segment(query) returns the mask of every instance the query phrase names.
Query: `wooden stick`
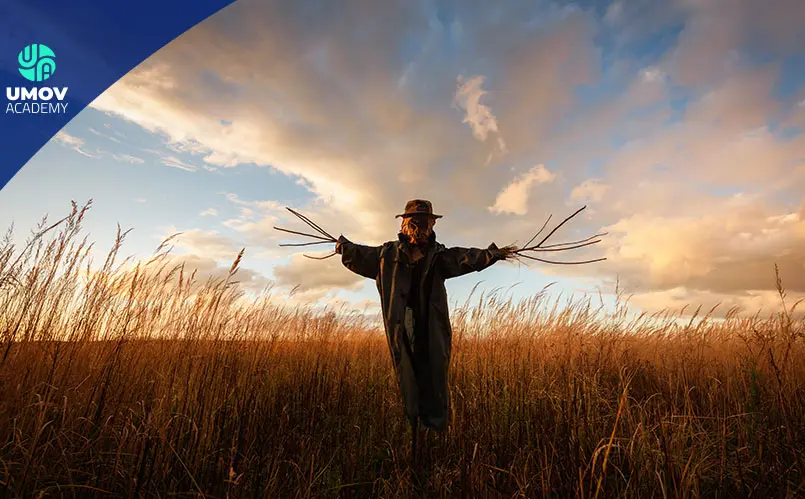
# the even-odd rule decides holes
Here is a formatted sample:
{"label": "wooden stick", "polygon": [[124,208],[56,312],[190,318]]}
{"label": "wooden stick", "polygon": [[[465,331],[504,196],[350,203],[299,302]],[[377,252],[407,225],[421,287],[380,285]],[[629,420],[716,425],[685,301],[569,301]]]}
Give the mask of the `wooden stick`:
{"label": "wooden stick", "polygon": [[527,247],[535,238],[539,236],[539,235],[545,228],[551,219],[553,214],[549,214],[549,215],[542,227],[523,247]]}
{"label": "wooden stick", "polygon": [[606,257],[596,259],[583,261],[573,262],[562,262],[547,260],[536,257],[531,256],[522,254],[518,254],[518,257],[526,258],[532,260],[538,261],[544,263],[564,265],[577,265],[597,262],[606,260]]}
{"label": "wooden stick", "polygon": [[586,208],[586,205],[585,205],[569,216],[565,219],[559,224],[544,238],[535,246],[539,247],[545,242],[561,227],[571,219]]}
{"label": "wooden stick", "polygon": [[285,232],[297,235],[319,239],[323,241],[330,242],[335,242],[335,240],[328,239],[322,236],[311,234],[301,232],[288,229],[281,228],[276,226],[272,227],[276,230]]}
{"label": "wooden stick", "polygon": [[336,241],[334,237],[328,233],[314,222],[305,216],[298,212],[288,207],[286,207],[289,211],[301,219],[313,228],[319,232],[323,235],[329,238],[334,241]]}
{"label": "wooden stick", "polygon": [[559,247],[525,248],[526,249],[517,250],[518,252],[523,251],[553,252],[571,250],[580,248],[592,245],[602,241],[598,238],[597,240],[586,242],[581,244],[573,245],[575,246]]}
{"label": "wooden stick", "polygon": [[[602,233],[596,234],[587,238],[581,240],[569,242],[561,243],[557,243],[541,246],[539,247],[542,249],[546,248],[550,248],[562,246],[571,245],[582,243],[589,241],[589,240],[608,235],[608,233],[604,232]],[[524,249],[529,249],[528,247]]]}
{"label": "wooden stick", "polygon": [[[299,243],[282,243],[278,245],[281,247],[298,247],[314,245],[323,244],[332,244],[335,242],[331,241],[313,241],[315,242]],[[550,251],[552,250],[547,250]]]}
{"label": "wooden stick", "polygon": [[334,250],[333,252],[325,256],[320,257],[316,257],[304,254],[302,255],[305,257],[316,260],[322,260],[330,258],[336,255],[337,254]]}

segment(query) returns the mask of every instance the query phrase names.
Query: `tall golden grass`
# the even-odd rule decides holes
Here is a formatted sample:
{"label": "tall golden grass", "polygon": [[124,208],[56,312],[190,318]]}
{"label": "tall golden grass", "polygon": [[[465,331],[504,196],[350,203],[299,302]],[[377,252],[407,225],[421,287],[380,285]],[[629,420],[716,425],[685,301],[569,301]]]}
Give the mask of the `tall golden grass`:
{"label": "tall golden grass", "polygon": [[120,233],[107,258],[93,269],[81,225],[89,206],[74,206],[70,215],[51,227],[45,220],[27,246],[16,249],[8,236],[0,248],[0,496],[163,497],[178,495],[216,497],[794,497],[803,495],[805,427],[803,326],[778,283],[784,312],[746,317],[731,312],[723,322],[705,316],[683,323],[670,313],[632,317],[622,301],[613,314],[590,299],[549,302],[546,292],[517,303],[492,295],[454,312],[451,424],[445,438],[431,438],[422,459],[411,463],[408,432],[385,341],[377,326],[357,315],[290,308],[268,295],[243,300],[236,283],[240,254],[224,279],[203,280],[170,263],[168,242],[147,262],[120,262],[118,254],[126,233]]}

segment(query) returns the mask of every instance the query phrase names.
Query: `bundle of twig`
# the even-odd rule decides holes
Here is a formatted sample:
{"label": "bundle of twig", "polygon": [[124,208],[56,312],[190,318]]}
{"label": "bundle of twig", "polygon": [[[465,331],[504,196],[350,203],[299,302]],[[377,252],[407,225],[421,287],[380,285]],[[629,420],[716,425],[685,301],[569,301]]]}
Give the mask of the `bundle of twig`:
{"label": "bundle of twig", "polygon": [[592,263],[606,260],[605,257],[588,260],[578,261],[555,261],[537,257],[525,253],[529,252],[537,253],[542,252],[557,252],[577,249],[593,245],[601,241],[600,238],[608,233],[599,233],[584,239],[562,243],[545,244],[556,231],[586,208],[585,205],[565,219],[555,227],[543,238],[536,244],[530,245],[543,231],[550,221],[553,215],[549,215],[542,227],[522,248],[509,247],[508,253],[514,259],[522,263],[521,259],[525,259],[537,261],[544,263],[562,265],[575,265]]}
{"label": "bundle of twig", "polygon": [[[286,206],[286,209],[300,219],[318,234],[312,234],[283,228],[274,226],[274,229],[284,232],[314,239],[314,241],[299,243],[288,243],[280,244],[281,247],[293,247],[308,246],[322,244],[334,244],[338,240],[331,235],[314,222],[304,215]],[[336,255],[335,250],[329,254],[321,257],[317,257],[308,255],[302,255],[308,258],[319,260],[326,259]]]}

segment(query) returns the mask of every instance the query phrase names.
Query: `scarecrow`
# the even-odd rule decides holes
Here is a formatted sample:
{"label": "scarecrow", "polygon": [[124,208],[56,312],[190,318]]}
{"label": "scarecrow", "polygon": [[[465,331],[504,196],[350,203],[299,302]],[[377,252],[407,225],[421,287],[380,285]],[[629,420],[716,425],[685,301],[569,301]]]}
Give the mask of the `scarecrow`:
{"label": "scarecrow", "polygon": [[452,332],[449,317],[445,280],[486,269],[501,260],[514,260],[524,263],[524,259],[555,264],[581,264],[599,261],[604,259],[569,262],[553,261],[533,255],[538,252],[564,251],[584,247],[599,242],[600,234],[578,241],[545,245],[546,241],[563,225],[581,211],[583,207],[559,224],[537,244],[531,244],[546,227],[550,216],[538,233],[520,248],[512,244],[501,248],[492,243],[486,248],[447,247],[437,241],[433,227],[441,215],[434,214],[431,202],[420,199],[408,201],[403,213],[395,216],[402,219],[398,238],[378,246],[368,246],[351,242],[342,235],[336,239],[301,213],[287,208],[318,234],[312,234],[275,227],[279,231],[314,238],[312,242],[280,245],[285,246],[300,246],[335,243],[335,251],[323,257],[307,257],[321,259],[340,254],[344,266],[352,272],[375,281],[380,296],[385,332],[406,414],[412,429],[412,452],[415,457],[419,424],[440,433],[447,428],[449,405],[448,370],[450,362]]}

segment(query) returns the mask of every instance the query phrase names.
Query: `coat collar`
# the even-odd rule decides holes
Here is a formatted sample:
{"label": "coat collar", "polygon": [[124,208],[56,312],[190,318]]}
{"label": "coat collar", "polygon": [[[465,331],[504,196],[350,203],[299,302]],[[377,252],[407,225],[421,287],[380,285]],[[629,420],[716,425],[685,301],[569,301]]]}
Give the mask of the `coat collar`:
{"label": "coat collar", "polygon": [[[398,239],[400,243],[407,247],[410,243],[408,239],[401,231],[398,235]],[[436,234],[432,230],[428,240],[428,247],[433,247],[436,243]]]}
{"label": "coat collar", "polygon": [[[398,233],[398,240],[397,244],[398,250],[398,255],[404,255],[401,257],[398,256],[397,261],[408,263],[412,262],[410,252],[411,245],[407,237],[403,233]],[[436,241],[436,234],[432,231],[428,241],[426,255],[426,261],[429,266],[435,254],[439,252],[440,246]]]}

